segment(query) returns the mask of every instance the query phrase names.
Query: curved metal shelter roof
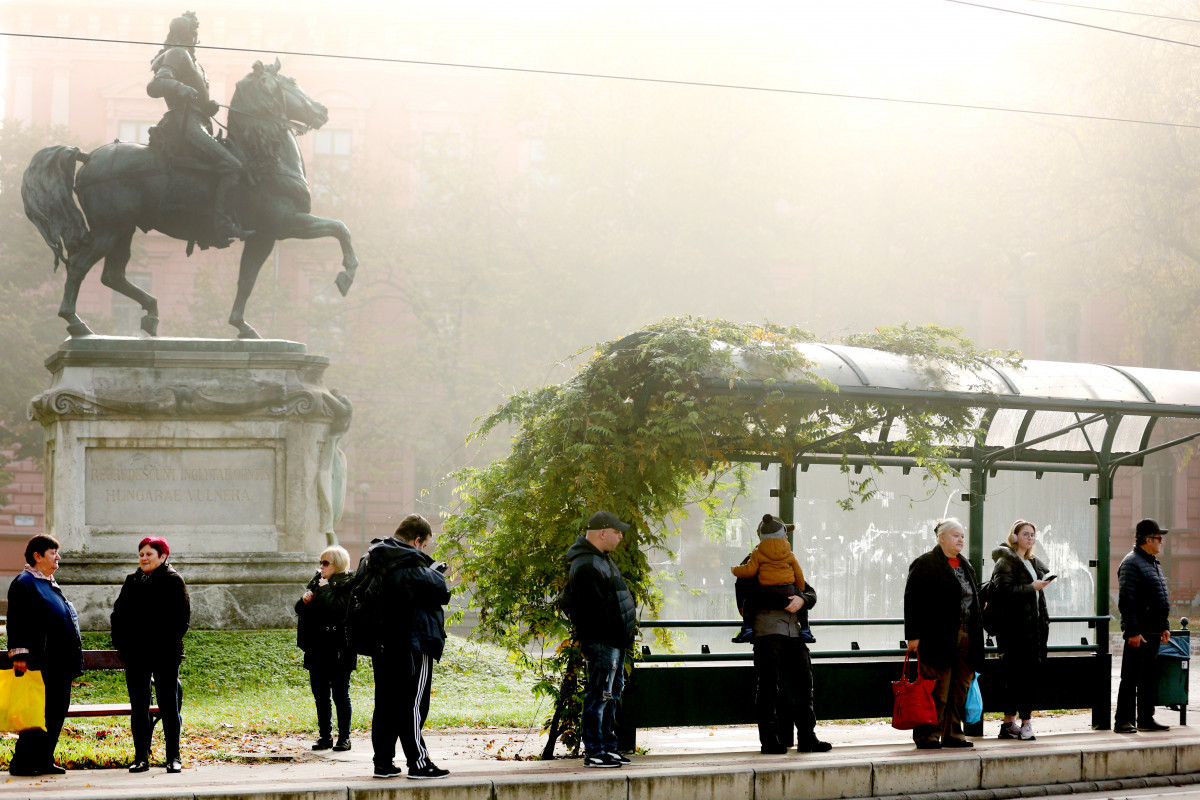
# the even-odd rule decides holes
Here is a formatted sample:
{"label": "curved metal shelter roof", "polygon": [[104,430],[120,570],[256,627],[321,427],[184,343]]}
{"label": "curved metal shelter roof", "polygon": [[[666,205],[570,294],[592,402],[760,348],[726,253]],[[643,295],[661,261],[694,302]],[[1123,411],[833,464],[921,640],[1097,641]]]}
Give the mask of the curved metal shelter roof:
{"label": "curved metal shelter roof", "polygon": [[[795,347],[810,362],[813,374],[839,386],[839,396],[883,403],[918,402],[979,409],[979,426],[987,432],[982,445],[984,452],[1002,453],[1013,460],[1096,463],[1099,456],[1135,455],[1147,449],[1156,421],[1162,418],[1200,419],[1200,372],[1064,362],[1027,360],[1018,367],[987,367],[977,372],[934,360],[917,359],[885,351],[849,346],[809,343]],[[761,391],[769,372],[747,351],[735,350],[732,360],[745,376],[733,384],[733,391]],[[772,383],[770,388],[790,392],[819,393],[825,391],[805,374],[796,373],[793,380]],[[900,423],[885,425],[862,437],[866,441],[901,441],[905,433]],[[712,386],[729,390],[728,378],[712,377]]]}

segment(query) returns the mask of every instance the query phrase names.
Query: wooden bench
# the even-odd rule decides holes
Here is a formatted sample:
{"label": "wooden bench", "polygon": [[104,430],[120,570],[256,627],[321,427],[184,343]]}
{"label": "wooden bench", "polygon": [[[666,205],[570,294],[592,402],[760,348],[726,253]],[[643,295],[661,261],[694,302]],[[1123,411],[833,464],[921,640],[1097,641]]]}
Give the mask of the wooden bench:
{"label": "wooden bench", "polygon": [[[67,713],[67,717],[90,717],[131,716],[133,707],[128,703],[78,704],[73,703]],[[124,671],[125,667],[116,650],[83,650],[83,663],[85,671]],[[151,704],[149,708],[152,729],[161,716],[158,704]],[[11,669],[11,662],[6,652],[0,652],[0,669]]]}

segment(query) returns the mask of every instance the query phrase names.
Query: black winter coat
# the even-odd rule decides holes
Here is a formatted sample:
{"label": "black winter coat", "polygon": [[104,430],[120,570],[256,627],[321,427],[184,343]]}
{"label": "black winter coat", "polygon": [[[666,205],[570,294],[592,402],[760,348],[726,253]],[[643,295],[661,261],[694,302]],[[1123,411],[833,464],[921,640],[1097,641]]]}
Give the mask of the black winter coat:
{"label": "black winter coat", "polygon": [[1135,547],[1122,561],[1118,569],[1119,589],[1118,605],[1123,636],[1127,640],[1138,635],[1144,635],[1147,639],[1156,638],[1164,631],[1169,629],[1169,597],[1167,585],[1158,559],[1139,547]]}
{"label": "black winter coat", "polygon": [[[960,625],[962,588],[939,545],[932,550],[915,559],[910,566],[904,597],[904,623],[906,640],[919,639],[918,654],[921,661],[931,667],[943,668],[950,667],[954,662]],[[965,554],[958,556],[975,596],[968,624],[969,638],[969,663],[978,670],[983,663],[984,649],[981,611],[978,596],[978,579]]]}
{"label": "black winter coat", "polygon": [[182,659],[184,655],[183,638],[190,626],[190,599],[184,579],[169,563],[164,563],[150,573],[138,569],[126,577],[110,616],[113,644],[126,664],[144,665]]}
{"label": "black winter coat", "polygon": [[620,572],[608,556],[600,551],[587,539],[586,534],[581,534],[565,554],[569,564],[568,588],[569,600],[568,613],[580,641],[604,644],[613,648],[625,649],[633,643],[636,623],[636,612],[633,597]]}
{"label": "black winter coat", "polygon": [[443,651],[446,637],[443,606],[449,602],[450,594],[444,575],[431,567],[433,559],[416,547],[394,537],[373,540],[366,556],[359,566],[356,580],[362,579],[367,569],[377,569],[383,573],[380,619],[382,655],[393,657],[419,651],[439,661]]}
{"label": "black winter coat", "polygon": [[[1049,616],[1044,593],[1033,588],[1034,579],[1015,552],[1006,542],[993,550],[991,556],[994,563],[991,579],[993,588],[990,602],[998,603],[998,617],[1002,626],[997,636],[997,646],[1003,653],[1035,651],[1039,658],[1045,658],[1049,631]],[[1049,573],[1049,568],[1034,556],[1032,563],[1039,581]]]}
{"label": "black winter coat", "polygon": [[304,653],[304,666],[308,669],[323,669],[340,667],[353,670],[357,662],[357,657],[347,646],[344,625],[349,595],[354,582],[352,573],[334,573],[324,587],[320,583],[320,571],[308,583],[306,590],[314,592],[309,604],[299,599],[294,607],[298,616],[297,635],[297,645]]}

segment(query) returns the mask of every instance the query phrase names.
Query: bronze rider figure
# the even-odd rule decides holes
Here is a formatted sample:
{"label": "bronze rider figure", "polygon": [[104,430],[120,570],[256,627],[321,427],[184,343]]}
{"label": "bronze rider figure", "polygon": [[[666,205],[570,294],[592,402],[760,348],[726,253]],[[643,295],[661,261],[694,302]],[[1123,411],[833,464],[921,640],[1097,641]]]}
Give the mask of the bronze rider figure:
{"label": "bronze rider figure", "polygon": [[183,143],[188,154],[198,158],[214,169],[218,174],[214,203],[215,232],[218,237],[228,239],[243,239],[246,234],[227,211],[227,200],[230,191],[239,181],[243,166],[239,159],[214,138],[212,119],[220,106],[209,98],[209,85],[204,69],[195,58],[195,46],[198,42],[199,21],[195,12],[189,11],[171,21],[168,36],[151,65],[154,76],[147,86],[148,96],[166,99],[168,110],[158,125],[159,130],[174,143]]}

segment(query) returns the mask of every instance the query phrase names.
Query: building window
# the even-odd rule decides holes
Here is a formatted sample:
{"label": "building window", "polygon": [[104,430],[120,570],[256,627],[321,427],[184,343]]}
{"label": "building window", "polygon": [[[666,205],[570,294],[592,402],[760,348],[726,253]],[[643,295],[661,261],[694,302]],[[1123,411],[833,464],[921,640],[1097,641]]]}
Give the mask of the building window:
{"label": "building window", "polygon": [[[141,319],[144,314],[142,307],[135,301],[115,291],[112,294],[112,322],[114,335],[134,336],[139,335]],[[151,292],[151,275],[147,273],[127,273],[126,276],[130,282],[147,293]]]}
{"label": "building window", "polygon": [[310,178],[314,198],[323,204],[336,204],[341,198],[341,190],[348,182],[353,138],[351,130],[315,130],[314,147],[314,158]]}
{"label": "building window", "polygon": [[323,130],[315,130],[314,149],[314,154],[319,157],[324,156],[347,157],[351,154],[352,142],[352,132],[347,130]]}
{"label": "building window", "polygon": [[154,126],[157,122],[127,121],[121,121],[118,126],[118,132],[117,139],[123,142],[134,142],[142,144],[149,144],[149,129]]}

